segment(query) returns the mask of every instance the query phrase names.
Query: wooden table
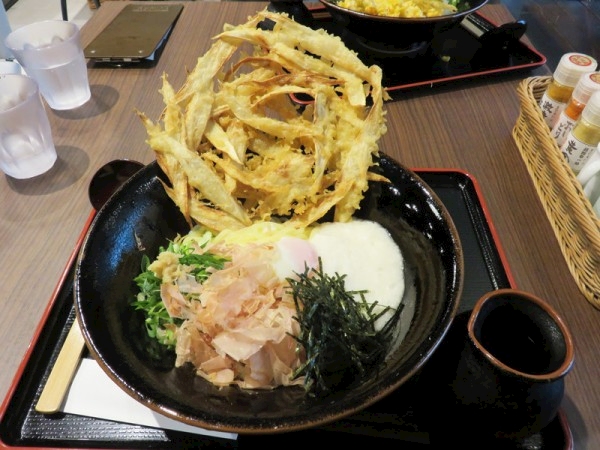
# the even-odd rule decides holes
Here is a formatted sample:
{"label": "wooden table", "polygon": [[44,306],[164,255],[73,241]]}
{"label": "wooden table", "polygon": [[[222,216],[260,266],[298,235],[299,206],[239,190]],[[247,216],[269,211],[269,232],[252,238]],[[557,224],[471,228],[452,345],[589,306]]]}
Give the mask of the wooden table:
{"label": "wooden table", "polygon": [[[91,211],[87,196],[89,179],[102,164],[116,158],[129,158],[148,163],[155,157],[145,143],[145,131],[134,111],[135,107],[156,119],[163,107],[159,91],[161,74],[166,71],[175,87],[185,79],[186,68],[194,67],[197,57],[207,49],[211,37],[220,31],[225,22],[238,24],[265,5],[258,3],[232,3],[188,2],[156,68],[120,70],[89,68],[93,99],[80,109],[62,112],[48,110],[59,158],[51,172],[32,180],[17,180],[0,175],[0,303],[0,340],[3,349],[0,353],[0,393],[6,394],[48,302]],[[577,450],[600,448],[600,365],[597,357],[600,346],[600,313],[583,298],[570,275],[554,236],[511,135],[520,108],[515,91],[519,77],[496,76],[472,84],[401,93],[398,100],[387,104],[388,132],[382,140],[381,149],[412,168],[457,168],[468,171],[479,181],[501,244],[517,286],[544,298],[557,309],[573,332],[576,348],[576,366],[568,377],[564,407],[571,425]],[[82,31],[84,45],[122,8],[124,2],[106,2]],[[510,21],[506,8],[499,5],[488,5],[481,11],[496,23]]]}

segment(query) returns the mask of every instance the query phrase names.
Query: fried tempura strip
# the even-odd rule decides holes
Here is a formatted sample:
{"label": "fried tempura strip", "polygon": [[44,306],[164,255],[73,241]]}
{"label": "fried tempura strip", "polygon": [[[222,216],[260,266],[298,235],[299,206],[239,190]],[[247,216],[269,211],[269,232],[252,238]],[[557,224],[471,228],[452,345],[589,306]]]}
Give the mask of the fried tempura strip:
{"label": "fried tempura strip", "polygon": [[169,154],[176,158],[179,162],[188,179],[189,185],[197,190],[217,208],[221,209],[232,216],[242,224],[249,225],[251,221],[246,212],[241,206],[237,200],[230,195],[222,180],[209,166],[199,154],[192,152],[181,143],[170,137],[164,134],[155,134],[148,139],[149,144],[155,151]]}
{"label": "fried tempura strip", "polygon": [[[306,227],[334,209],[335,220],[349,220],[358,207],[370,180],[385,181],[384,177],[368,172],[378,151],[377,142],[386,129],[382,102],[387,96],[381,85],[381,70],[376,66],[367,67],[339,38],[298,24],[285,15],[264,10],[239,26],[226,25],[205,55],[201,56],[177,93],[164,76],[161,91],[165,105],[160,123],[155,124],[140,113],[148,133],[148,143],[154,150],[159,164],[171,182],[171,186],[164,185],[168,194],[178,205],[188,221],[202,224],[216,231],[245,226],[255,221],[287,218],[293,226]],[[312,98],[312,102],[301,106],[292,99],[300,94]],[[266,19],[274,25],[270,30],[257,25]],[[242,54],[237,61],[232,60],[235,54]]]}

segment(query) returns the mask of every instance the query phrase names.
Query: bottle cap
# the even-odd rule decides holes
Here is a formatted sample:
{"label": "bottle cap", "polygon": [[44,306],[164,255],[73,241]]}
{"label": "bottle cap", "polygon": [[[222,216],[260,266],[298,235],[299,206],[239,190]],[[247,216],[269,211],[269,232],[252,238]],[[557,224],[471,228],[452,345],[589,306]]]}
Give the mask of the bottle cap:
{"label": "bottle cap", "polygon": [[597,67],[597,62],[593,57],[579,53],[571,52],[563,55],[558,65],[553,74],[553,78],[562,85],[574,87],[577,83],[582,74],[595,71]]}
{"label": "bottle cap", "polygon": [[581,118],[591,123],[596,124],[600,124],[600,91],[596,91],[598,92],[593,93],[590,98],[583,110]]}
{"label": "bottle cap", "polygon": [[596,91],[600,90],[600,72],[592,72],[590,73],[586,73],[581,76],[572,94],[572,98],[573,98],[580,102],[586,104],[592,94]]}

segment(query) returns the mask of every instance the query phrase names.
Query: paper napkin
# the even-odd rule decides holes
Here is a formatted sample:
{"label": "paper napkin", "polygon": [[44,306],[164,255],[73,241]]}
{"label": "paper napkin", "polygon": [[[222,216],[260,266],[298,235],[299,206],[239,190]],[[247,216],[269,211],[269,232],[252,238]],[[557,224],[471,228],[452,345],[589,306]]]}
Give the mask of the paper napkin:
{"label": "paper napkin", "polygon": [[81,361],[66,398],[63,408],[63,412],[78,415],[113,421],[198,434],[228,439],[237,439],[237,433],[219,432],[189,425],[164,416],[143,405],[131,397],[113,382],[93,359],[83,358]]}

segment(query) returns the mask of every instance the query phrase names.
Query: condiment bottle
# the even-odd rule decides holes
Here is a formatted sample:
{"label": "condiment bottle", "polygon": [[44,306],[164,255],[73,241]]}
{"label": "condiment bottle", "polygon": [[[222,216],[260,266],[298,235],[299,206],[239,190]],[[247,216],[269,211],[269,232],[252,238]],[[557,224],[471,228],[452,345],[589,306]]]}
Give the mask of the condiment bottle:
{"label": "condiment bottle", "polygon": [[551,133],[556,142],[559,147],[563,144],[567,136],[581,115],[583,110],[591,95],[600,89],[600,72],[591,72],[581,76],[564,110],[560,113]]}
{"label": "condiment bottle", "polygon": [[597,66],[597,61],[590,56],[580,53],[571,52],[563,55],[560,60],[554,72],[551,80],[539,103],[545,121],[549,128],[552,129],[560,113],[566,105],[579,79],[583,74],[595,71]]}
{"label": "condiment bottle", "polygon": [[577,174],[587,161],[593,154],[597,146],[600,142],[600,90],[591,96],[583,110],[581,116],[573,128],[569,133],[565,141],[561,147],[561,151],[565,157],[572,170]]}

